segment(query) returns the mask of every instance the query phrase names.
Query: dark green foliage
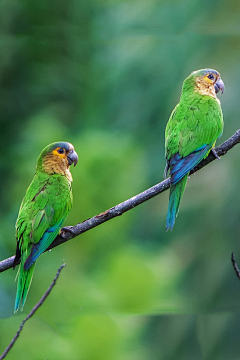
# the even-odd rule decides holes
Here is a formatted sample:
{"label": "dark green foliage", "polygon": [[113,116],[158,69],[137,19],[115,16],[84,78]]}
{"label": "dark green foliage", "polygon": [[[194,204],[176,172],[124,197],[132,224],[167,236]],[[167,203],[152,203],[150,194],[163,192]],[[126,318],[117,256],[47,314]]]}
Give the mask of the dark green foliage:
{"label": "dark green foliage", "polygon": [[[0,73],[1,134],[0,149],[0,248],[1,260],[15,253],[15,223],[20,203],[33,176],[39,152],[49,143],[61,140],[72,142],[79,156],[78,166],[73,169],[73,208],[65,225],[74,225],[130,197],[162,180],[165,165],[164,132],[171,111],[179,100],[182,82],[193,70],[210,67],[219,70],[226,87],[221,100],[225,125],[222,141],[232,135],[239,126],[239,65],[240,51],[239,28],[240,3],[234,0],[130,1],[56,1],[2,0],[0,5],[1,40]],[[63,259],[67,265],[51,295],[26,326],[7,359],[28,359],[115,360],[125,359],[138,360],[211,360],[239,359],[239,314],[240,284],[233,271],[230,259],[232,250],[240,260],[239,241],[240,225],[239,150],[237,146],[219,161],[215,161],[191,177],[185,192],[177,222],[172,232],[165,233],[165,222],[168,200],[167,192],[116,219],[112,220],[41,256],[37,264],[33,282],[23,314],[12,316],[16,286],[13,281],[17,271],[8,270],[0,275],[0,354],[10,342],[24,316],[35,304],[47,289]]]}

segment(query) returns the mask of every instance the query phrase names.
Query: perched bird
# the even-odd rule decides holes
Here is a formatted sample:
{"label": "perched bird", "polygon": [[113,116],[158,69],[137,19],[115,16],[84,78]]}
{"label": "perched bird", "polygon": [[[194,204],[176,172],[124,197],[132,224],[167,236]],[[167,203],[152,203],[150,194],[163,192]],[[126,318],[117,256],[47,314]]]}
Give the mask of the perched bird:
{"label": "perched bird", "polygon": [[72,206],[72,192],[71,188],[72,176],[69,168],[72,164],[76,165],[78,160],[78,156],[74,149],[73,145],[67,142],[55,142],[45,147],[38,158],[36,170],[34,177],[21,204],[16,224],[16,235],[17,241],[16,254],[14,262],[14,267],[21,258],[18,276],[18,280],[16,297],[14,311],[17,312],[19,308],[21,300],[23,309],[31,283],[36,259],[45,251],[57,236]]}
{"label": "perched bird", "polygon": [[218,72],[212,69],[202,69],[193,72],[184,80],[180,100],[174,109],[167,124],[165,134],[165,146],[166,156],[165,179],[169,170],[170,176],[170,193],[166,224],[166,229],[172,230],[178,213],[180,203],[186,184],[189,172],[208,155],[211,150],[217,158],[218,156],[213,148],[217,139],[222,135],[223,129],[223,117],[220,102],[216,95],[221,90],[222,94],[224,90],[224,84]]}

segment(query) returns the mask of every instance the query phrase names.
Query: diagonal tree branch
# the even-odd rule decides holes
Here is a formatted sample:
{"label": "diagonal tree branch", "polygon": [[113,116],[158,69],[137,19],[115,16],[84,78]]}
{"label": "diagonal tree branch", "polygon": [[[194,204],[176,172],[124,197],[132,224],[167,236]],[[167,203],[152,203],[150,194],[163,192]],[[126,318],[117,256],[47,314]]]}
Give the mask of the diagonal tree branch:
{"label": "diagonal tree branch", "polygon": [[[137,206],[161,193],[166,190],[170,187],[170,179],[168,178],[135,196],[101,213],[74,226],[65,227],[61,230],[61,234],[56,237],[56,238],[46,251],[51,249],[83,233],[113,218],[121,215],[127,211]],[[219,157],[224,155],[237,144],[240,143],[240,128],[232,136],[214,150]],[[189,173],[191,174],[196,172],[217,158],[211,151],[207,158],[202,161]],[[0,262],[0,273],[12,267],[15,255]]]}
{"label": "diagonal tree branch", "polygon": [[66,265],[67,264],[63,263],[58,270],[56,275],[54,279],[45,293],[39,301],[33,308],[27,316],[22,322],[17,332],[12,340],[5,350],[1,356],[0,354],[0,360],[4,359],[7,355],[8,353],[15,343],[21,332],[26,321],[34,315],[34,314],[38,309],[44,302],[50,293],[57,280],[59,276],[61,271]]}
{"label": "diagonal tree branch", "polygon": [[240,271],[238,267],[236,262],[234,253],[232,251],[231,255],[231,259],[233,266],[235,272],[238,278],[240,279]]}

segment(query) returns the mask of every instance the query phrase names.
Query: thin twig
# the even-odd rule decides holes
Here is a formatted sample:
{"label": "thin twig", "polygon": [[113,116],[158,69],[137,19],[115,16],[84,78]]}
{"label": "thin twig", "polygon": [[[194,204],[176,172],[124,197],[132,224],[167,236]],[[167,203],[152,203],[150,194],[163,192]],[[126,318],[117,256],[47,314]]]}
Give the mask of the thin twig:
{"label": "thin twig", "polygon": [[49,287],[38,303],[37,303],[27,316],[22,322],[17,332],[12,340],[3,353],[0,357],[0,360],[4,359],[8,353],[15,343],[21,332],[26,321],[31,318],[38,309],[43,303],[46,299],[50,293],[57,280],[59,276],[61,271],[66,265],[67,264],[63,263],[58,270],[56,275],[54,279]]}
{"label": "thin twig", "polygon": [[[113,218],[121,215],[127,211],[137,206],[161,193],[166,190],[170,187],[170,180],[169,178],[161,182],[133,197],[101,213],[74,226],[65,227],[61,230],[61,234],[57,236],[53,242],[46,251],[51,249],[83,233]],[[240,143],[240,128],[227,140],[214,150],[218,156],[223,156],[232,148],[237,144]],[[217,158],[211,151],[206,159],[205,159],[193,169],[190,173],[191,174],[196,172]],[[0,273],[12,267],[15,255],[0,262]]]}
{"label": "thin twig", "polygon": [[236,274],[239,279],[240,279],[240,271],[238,267],[236,262],[234,253],[232,251],[231,256],[231,260]]}

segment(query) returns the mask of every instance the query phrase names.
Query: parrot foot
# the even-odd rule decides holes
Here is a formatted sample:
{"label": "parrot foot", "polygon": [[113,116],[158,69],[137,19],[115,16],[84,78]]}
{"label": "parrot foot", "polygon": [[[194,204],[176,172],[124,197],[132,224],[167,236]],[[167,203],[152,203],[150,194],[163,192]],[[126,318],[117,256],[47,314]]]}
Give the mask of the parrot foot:
{"label": "parrot foot", "polygon": [[217,153],[215,149],[213,147],[211,150],[216,159],[220,160],[220,158]]}

